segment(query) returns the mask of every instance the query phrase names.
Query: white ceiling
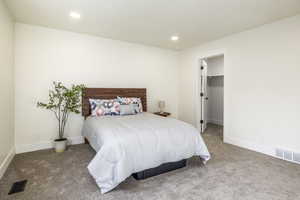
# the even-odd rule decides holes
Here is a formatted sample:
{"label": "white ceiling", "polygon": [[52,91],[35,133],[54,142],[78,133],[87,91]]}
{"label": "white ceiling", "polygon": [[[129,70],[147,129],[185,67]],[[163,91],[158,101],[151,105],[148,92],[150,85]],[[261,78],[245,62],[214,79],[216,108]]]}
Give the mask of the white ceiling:
{"label": "white ceiling", "polygon": [[[5,0],[8,6],[16,18],[16,21],[31,24],[83,33],[87,33],[104,37],[121,40],[174,49],[181,49],[190,47],[234,33],[238,32],[280,19],[300,13],[300,0]],[[78,11],[82,16],[80,20],[70,19],[69,14],[70,11]],[[170,41],[170,37],[175,34],[180,36],[180,40],[177,42]]]}

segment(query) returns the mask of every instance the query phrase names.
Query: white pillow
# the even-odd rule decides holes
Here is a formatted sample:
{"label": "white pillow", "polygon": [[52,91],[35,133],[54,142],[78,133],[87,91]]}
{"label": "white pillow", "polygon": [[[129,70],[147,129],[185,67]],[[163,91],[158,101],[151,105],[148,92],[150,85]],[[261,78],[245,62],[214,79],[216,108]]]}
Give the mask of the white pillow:
{"label": "white pillow", "polygon": [[141,99],[136,97],[120,97],[118,96],[117,98],[120,104],[123,105],[127,105],[131,104],[134,105],[137,112],[138,113],[143,112],[143,109]]}
{"label": "white pillow", "polygon": [[136,107],[138,107],[133,104],[129,104],[127,105],[120,105],[120,115],[133,115],[139,113],[136,111]]}

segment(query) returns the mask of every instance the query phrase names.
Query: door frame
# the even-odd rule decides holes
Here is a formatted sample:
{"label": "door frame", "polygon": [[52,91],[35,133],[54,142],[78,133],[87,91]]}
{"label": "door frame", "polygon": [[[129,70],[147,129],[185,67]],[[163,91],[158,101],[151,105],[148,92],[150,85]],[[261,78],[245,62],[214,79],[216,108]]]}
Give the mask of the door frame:
{"label": "door frame", "polygon": [[201,127],[200,123],[201,117],[201,99],[200,95],[201,91],[201,60],[211,57],[222,55],[224,56],[224,97],[223,106],[224,110],[223,119],[223,138],[225,138],[225,134],[226,119],[225,121],[226,115],[225,109],[226,95],[226,74],[227,70],[226,65],[226,49],[217,49],[215,50],[209,51],[202,53],[201,54],[197,59],[197,66],[195,76],[196,74],[195,81],[196,79],[195,92],[195,108],[196,112],[195,113],[196,123],[196,127],[200,133],[201,131]]}
{"label": "door frame", "polygon": [[[208,67],[207,63],[206,58],[205,59],[201,59],[199,60],[200,74],[199,81],[200,99],[200,133],[202,133],[204,132],[206,128],[207,115],[207,104],[206,100],[207,92],[207,67]],[[204,108],[204,113],[203,111]],[[205,62],[205,66],[204,64]],[[203,70],[202,68],[203,66]]]}

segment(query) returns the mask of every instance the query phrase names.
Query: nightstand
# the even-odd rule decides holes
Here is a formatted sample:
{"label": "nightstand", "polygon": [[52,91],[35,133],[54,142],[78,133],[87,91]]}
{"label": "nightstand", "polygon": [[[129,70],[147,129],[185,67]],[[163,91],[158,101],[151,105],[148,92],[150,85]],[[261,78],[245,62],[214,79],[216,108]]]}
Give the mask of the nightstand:
{"label": "nightstand", "polygon": [[152,114],[158,115],[163,117],[167,117],[171,115],[172,114],[167,112],[159,113],[161,112],[156,112]]}

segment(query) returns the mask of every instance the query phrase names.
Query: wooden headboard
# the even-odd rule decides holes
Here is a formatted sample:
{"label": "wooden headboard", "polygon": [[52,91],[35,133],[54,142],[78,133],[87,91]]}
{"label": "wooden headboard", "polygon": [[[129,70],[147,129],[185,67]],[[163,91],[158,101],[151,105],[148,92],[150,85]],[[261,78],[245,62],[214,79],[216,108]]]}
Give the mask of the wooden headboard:
{"label": "wooden headboard", "polygon": [[91,113],[89,101],[89,99],[113,99],[117,97],[117,96],[124,97],[137,97],[141,98],[143,109],[143,111],[147,111],[147,103],[146,88],[85,88],[82,93],[82,114],[85,118],[89,116]]}

